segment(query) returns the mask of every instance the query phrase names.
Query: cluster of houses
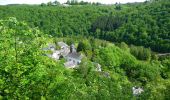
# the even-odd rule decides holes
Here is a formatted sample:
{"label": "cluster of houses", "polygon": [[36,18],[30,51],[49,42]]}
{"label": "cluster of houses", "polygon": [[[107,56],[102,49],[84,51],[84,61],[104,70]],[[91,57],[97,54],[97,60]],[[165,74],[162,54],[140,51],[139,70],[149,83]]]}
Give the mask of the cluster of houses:
{"label": "cluster of houses", "polygon": [[[80,53],[78,53],[75,46],[73,45],[75,44],[71,44],[69,47],[66,43],[62,42],[58,42],[57,45],[57,47],[58,45],[60,49],[58,49],[57,51],[56,46],[55,44],[48,44],[48,47],[44,48],[44,50],[49,50],[53,52],[51,54],[47,54],[47,56],[56,60],[60,60],[58,59],[63,58],[67,61],[64,63],[64,65],[67,69],[68,68],[74,68],[78,66],[81,62],[81,61],[84,56]],[[95,67],[96,65],[96,71],[102,71],[101,69],[101,65],[97,63],[93,63],[94,65]]]}
{"label": "cluster of houses", "polygon": [[[56,45],[54,44],[49,44],[47,48],[44,48],[44,50],[49,50],[53,52],[51,54],[47,54],[47,56],[56,60],[60,60],[58,59],[63,58],[67,61],[64,64],[65,67],[68,68],[74,68],[78,66],[81,62],[81,61],[84,56],[80,53],[78,53],[74,45],[75,44],[73,44],[69,46],[66,43],[62,42],[58,42],[57,45],[61,48],[58,50],[56,49]],[[132,91],[134,96],[140,95],[140,94],[145,91],[142,88],[138,87],[134,86],[136,87],[132,87]],[[102,70],[101,69],[101,65],[97,63],[93,63],[96,67],[96,71],[97,71],[101,72]],[[105,73],[107,77],[111,76],[107,73]]]}
{"label": "cluster of houses", "polygon": [[57,45],[61,48],[58,50],[56,49],[56,45],[54,44],[49,44],[47,48],[43,49],[45,50],[49,50],[53,52],[51,54],[47,54],[47,56],[52,58],[56,60],[59,60],[61,58],[67,59],[66,60],[65,64],[64,62],[65,67],[70,68],[74,68],[81,63],[81,61],[83,57],[84,56],[80,53],[78,53],[74,45],[73,44],[70,46],[69,47],[66,43],[62,42],[58,42]]}

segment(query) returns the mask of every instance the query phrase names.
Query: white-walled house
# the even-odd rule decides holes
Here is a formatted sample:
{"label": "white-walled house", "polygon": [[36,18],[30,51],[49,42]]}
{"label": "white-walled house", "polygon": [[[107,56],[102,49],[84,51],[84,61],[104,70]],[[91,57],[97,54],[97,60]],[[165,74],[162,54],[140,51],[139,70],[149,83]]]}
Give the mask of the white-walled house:
{"label": "white-walled house", "polygon": [[70,46],[70,52],[65,58],[67,61],[64,65],[69,68],[69,67],[74,68],[81,63],[81,61],[83,57],[84,56],[79,53],[77,53],[76,49],[73,44]]}
{"label": "white-walled house", "polygon": [[52,58],[55,58],[53,59],[58,60],[59,59],[61,55],[60,51],[57,51],[57,50],[52,53]]}

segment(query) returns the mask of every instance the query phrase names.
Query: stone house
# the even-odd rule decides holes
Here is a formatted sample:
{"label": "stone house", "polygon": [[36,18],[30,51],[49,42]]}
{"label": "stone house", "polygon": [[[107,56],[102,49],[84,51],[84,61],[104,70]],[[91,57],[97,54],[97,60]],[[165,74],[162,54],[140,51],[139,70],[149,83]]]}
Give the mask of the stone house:
{"label": "stone house", "polygon": [[61,48],[58,50],[56,50],[56,45],[54,44],[49,44],[48,47],[47,47],[42,50],[48,50],[52,51],[52,54],[47,54],[47,56],[52,58],[56,60],[59,60],[61,56],[66,60],[66,63],[64,63],[65,67],[70,68],[74,68],[81,63],[81,61],[83,57],[83,55],[79,53],[77,53],[77,51],[74,45],[73,44],[70,46],[69,47],[66,43],[62,42],[58,42],[57,45]]}
{"label": "stone house", "polygon": [[70,48],[66,43],[62,42],[58,42],[59,43],[57,43],[59,47],[60,45],[60,50],[59,51],[63,57],[67,56],[69,54],[70,50]]}
{"label": "stone house", "polygon": [[81,61],[83,57],[84,56],[79,53],[77,53],[75,46],[72,44],[70,47],[70,51],[68,55],[66,57],[65,55],[65,60],[66,58],[67,62],[63,64],[67,67],[74,68],[81,63]]}

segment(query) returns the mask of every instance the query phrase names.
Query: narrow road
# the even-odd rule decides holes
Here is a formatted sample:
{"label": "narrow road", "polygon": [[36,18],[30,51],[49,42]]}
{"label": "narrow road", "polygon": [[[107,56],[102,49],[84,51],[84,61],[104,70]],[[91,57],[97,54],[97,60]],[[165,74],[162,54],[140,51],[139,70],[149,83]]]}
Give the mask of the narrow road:
{"label": "narrow road", "polygon": [[159,53],[158,56],[168,56],[169,55],[170,57],[170,53]]}

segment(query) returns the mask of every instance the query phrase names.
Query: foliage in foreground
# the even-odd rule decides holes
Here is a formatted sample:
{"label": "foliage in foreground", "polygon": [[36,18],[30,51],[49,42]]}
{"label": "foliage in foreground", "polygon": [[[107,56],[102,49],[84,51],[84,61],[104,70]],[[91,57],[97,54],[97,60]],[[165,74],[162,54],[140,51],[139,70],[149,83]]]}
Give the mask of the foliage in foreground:
{"label": "foliage in foreground", "polygon": [[[55,61],[43,55],[45,52],[40,49],[45,46],[50,39],[36,28],[31,28],[24,22],[18,22],[14,17],[9,19],[0,21],[0,36],[1,34],[0,50],[0,99],[55,99],[59,100],[64,99],[77,100],[81,99],[86,100],[95,100],[93,99],[101,100],[106,99],[104,100],[123,99],[125,100],[130,99],[149,99],[154,100],[159,98],[162,99],[169,99],[169,94],[170,80],[168,76],[169,75],[169,70],[164,70],[169,68],[169,63],[170,59],[162,59],[162,61],[139,61],[127,51],[124,51],[110,43],[102,44],[105,42],[98,42],[98,40],[93,40],[93,42],[89,43],[90,40],[81,41],[79,45],[86,44],[83,49],[79,48],[80,52],[84,53],[87,57],[83,59],[82,63],[80,64],[79,68],[73,70],[64,68],[63,64],[63,60],[59,61]],[[144,88],[144,92],[140,95],[136,97],[132,95],[132,86],[139,86]],[[95,67],[91,61],[99,63],[102,65],[102,72],[95,71]],[[165,78],[159,73],[164,73],[168,77]],[[86,49],[86,47],[91,47],[91,49]]]}

